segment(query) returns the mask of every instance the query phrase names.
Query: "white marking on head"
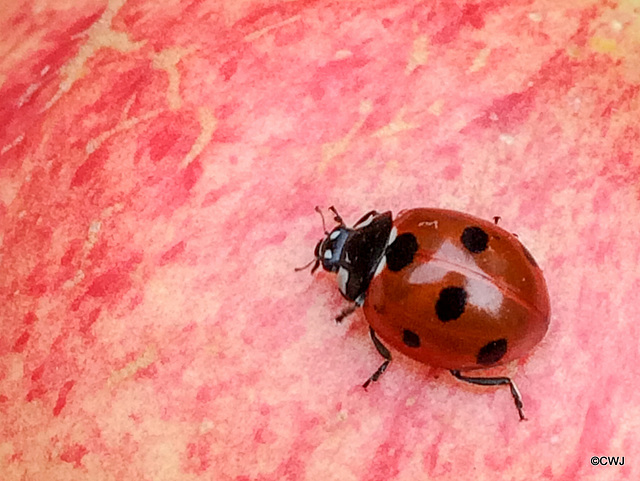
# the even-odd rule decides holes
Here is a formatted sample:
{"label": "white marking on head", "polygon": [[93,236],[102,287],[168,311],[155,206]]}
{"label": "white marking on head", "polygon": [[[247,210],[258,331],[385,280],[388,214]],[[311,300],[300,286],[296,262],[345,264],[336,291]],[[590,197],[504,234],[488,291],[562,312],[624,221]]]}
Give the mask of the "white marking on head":
{"label": "white marking on head", "polygon": [[378,264],[374,273],[374,277],[378,276],[383,270],[386,266],[386,256],[382,256],[380,261]]}
{"label": "white marking on head", "polygon": [[336,230],[332,232],[329,237],[330,240],[334,240],[340,235],[340,231],[338,230]]}
{"label": "white marking on head", "polygon": [[349,279],[349,271],[343,267],[340,267],[338,271],[337,278],[338,285],[340,292],[344,295],[346,295],[348,281]]}
{"label": "white marking on head", "polygon": [[325,250],[323,257],[328,260],[332,258],[333,255],[331,250],[330,249],[326,249],[328,250]]}
{"label": "white marking on head", "polygon": [[[386,266],[386,254],[381,257],[380,261],[377,266],[374,273],[374,277],[378,276],[383,271]],[[396,239],[397,235],[397,227],[392,227],[387,243],[387,247]]]}
{"label": "white marking on head", "polygon": [[[382,272],[386,266],[386,254],[381,257],[380,261],[377,266],[374,273],[374,277],[375,277],[382,273]],[[392,227],[387,243],[387,247],[396,239],[397,235],[397,227]]]}
{"label": "white marking on head", "polygon": [[397,237],[397,228],[395,227],[393,227],[390,232],[390,234],[387,243],[387,247],[393,243]]}
{"label": "white marking on head", "polygon": [[375,218],[376,214],[372,213],[369,215],[360,222],[358,224],[354,225],[354,229],[365,227],[370,224],[373,220]]}

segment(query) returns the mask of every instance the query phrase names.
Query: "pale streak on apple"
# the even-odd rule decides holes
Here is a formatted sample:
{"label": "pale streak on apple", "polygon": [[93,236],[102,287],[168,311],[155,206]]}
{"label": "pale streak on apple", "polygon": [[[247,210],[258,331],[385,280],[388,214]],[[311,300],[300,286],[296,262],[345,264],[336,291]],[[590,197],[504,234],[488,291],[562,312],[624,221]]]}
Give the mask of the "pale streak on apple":
{"label": "pale streak on apple", "polygon": [[617,51],[617,43],[615,39],[601,36],[594,36],[589,39],[589,47],[597,53],[605,54],[609,54],[613,58],[620,56]]}
{"label": "pale streak on apple", "polygon": [[62,284],[62,289],[67,290],[71,289],[83,281],[86,276],[83,270],[79,269],[80,270],[77,270],[72,279],[69,279]]}
{"label": "pale streak on apple", "polygon": [[515,137],[511,136],[513,135],[505,134],[500,134],[499,136],[499,140],[504,143],[508,145],[512,145],[515,141]]}
{"label": "pale streak on apple", "polygon": [[439,117],[442,113],[444,105],[444,99],[438,99],[432,103],[428,108],[429,112],[437,117]]}
{"label": "pale streak on apple", "polygon": [[90,249],[94,246],[97,241],[99,232],[100,232],[102,226],[102,222],[98,220],[93,220],[90,224],[88,231],[87,240],[85,244],[85,248],[89,248]]}
{"label": "pale streak on apple", "polygon": [[420,35],[414,40],[408,63],[405,70],[405,74],[408,75],[412,73],[415,69],[421,66],[426,65],[428,56],[428,39],[426,35]]}
{"label": "pale streak on apple", "polygon": [[373,109],[373,103],[369,100],[365,100],[360,103],[359,111],[360,117],[358,120],[347,133],[343,138],[335,142],[329,142],[322,145],[322,159],[318,167],[319,172],[324,172],[332,160],[336,157],[344,153],[355,135],[360,129]]}
{"label": "pale streak on apple", "polygon": [[205,107],[200,107],[198,110],[198,118],[201,130],[197,138],[181,163],[181,167],[184,168],[190,164],[203,150],[210,141],[217,127],[217,120],[209,108]]}
{"label": "pale streak on apple", "polygon": [[346,49],[343,49],[339,50],[335,53],[334,58],[336,60],[340,60],[348,58],[350,58],[353,56],[353,52],[350,50]]}
{"label": "pale streak on apple", "polygon": [[182,107],[182,100],[179,89],[180,81],[180,73],[177,67],[178,62],[186,55],[191,53],[194,49],[187,49],[180,47],[173,47],[165,49],[158,53],[152,56],[152,64],[154,69],[165,71],[168,77],[167,98],[170,110],[175,111]]}
{"label": "pale streak on apple", "polygon": [[4,145],[0,151],[0,155],[2,155],[14,147],[20,144],[24,139],[24,134],[21,134],[15,138],[11,143]]}
{"label": "pale streak on apple", "polygon": [[301,15],[297,14],[287,19],[272,25],[268,26],[256,31],[249,34],[244,37],[245,42],[250,42],[264,35],[272,30],[276,29],[283,26],[294,22],[300,19]]}
{"label": "pale streak on apple", "polygon": [[487,60],[491,51],[491,48],[484,48],[480,50],[480,51],[474,59],[471,66],[468,68],[467,73],[474,73],[481,70],[486,66]]}
{"label": "pale streak on apple", "polygon": [[535,23],[539,23],[541,22],[543,18],[541,13],[539,12],[532,12],[528,14],[528,18],[533,22]]}
{"label": "pale streak on apple", "polygon": [[114,135],[123,131],[130,129],[140,123],[157,117],[163,110],[161,109],[157,109],[150,111],[139,117],[128,117],[128,112],[136,97],[135,93],[128,99],[123,111],[122,117],[118,124],[112,128],[89,140],[85,147],[86,154],[90,154],[96,150],[108,139]]}
{"label": "pale streak on apple", "polygon": [[157,350],[154,346],[150,346],[145,350],[143,354],[123,367],[122,369],[113,371],[109,378],[108,383],[109,387],[113,387],[125,380],[132,377],[139,371],[147,367],[157,360]]}
{"label": "pale streak on apple", "polygon": [[406,122],[404,119],[404,116],[406,112],[406,107],[402,107],[392,120],[386,125],[373,133],[373,137],[391,137],[398,133],[409,130],[412,130],[418,127],[418,124]]}
{"label": "pale streak on apple", "polygon": [[[87,238],[83,246],[83,261],[85,260],[98,240],[102,226],[102,222],[99,220],[93,220],[90,224],[88,229]],[[82,281],[85,277],[85,273],[82,269],[78,269],[74,275],[74,277],[64,282],[63,289],[68,290],[72,288]]]}
{"label": "pale streak on apple", "polygon": [[112,30],[112,20],[127,0],[109,0],[106,8],[103,14],[94,24],[81,34],[87,37],[86,41],[80,48],[77,54],[61,67],[60,73],[63,78],[56,93],[46,104],[42,111],[49,110],[64,94],[70,90],[74,83],[85,75],[85,63],[103,47],[108,47],[123,52],[129,52],[141,48],[146,42],[132,42],[126,33]]}
{"label": "pale streak on apple", "polygon": [[27,88],[21,97],[19,98],[18,103],[18,108],[19,108],[27,102],[40,87],[42,85],[39,83],[31,83]]}

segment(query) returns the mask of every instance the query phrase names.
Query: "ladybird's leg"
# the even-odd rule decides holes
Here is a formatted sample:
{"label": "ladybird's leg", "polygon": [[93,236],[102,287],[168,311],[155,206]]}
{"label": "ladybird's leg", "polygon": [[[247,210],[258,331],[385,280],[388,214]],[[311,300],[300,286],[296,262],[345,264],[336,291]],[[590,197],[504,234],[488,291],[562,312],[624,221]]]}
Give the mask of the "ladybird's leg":
{"label": "ladybird's leg", "polygon": [[353,303],[343,309],[339,315],[335,319],[335,323],[341,323],[343,319],[352,314],[357,308],[361,307],[364,303],[365,297],[363,293],[361,296],[356,299]]}
{"label": "ladybird's leg", "polygon": [[356,229],[363,227],[361,224],[369,225],[367,224],[370,223],[372,218],[380,214],[378,212],[374,210],[373,210],[368,212],[364,215],[354,224],[353,228]]}
{"label": "ladybird's leg", "polygon": [[[495,216],[493,217],[495,225],[499,225],[498,224],[501,219],[501,217],[499,216]],[[518,238],[518,235],[515,233],[513,233],[511,234],[517,238]]]}
{"label": "ladybird's leg", "polygon": [[343,309],[337,317],[336,315],[335,322],[337,323],[341,323],[344,319],[345,318],[352,314],[359,306],[357,303],[353,303]]}
{"label": "ladybird's leg", "polygon": [[367,379],[363,385],[363,388],[367,388],[371,382],[376,382],[379,378],[386,370],[388,366],[392,359],[391,353],[389,351],[382,343],[377,337],[374,330],[370,326],[370,334],[375,347],[379,353],[385,360],[373,374]]}
{"label": "ladybird's leg", "polygon": [[523,402],[519,391],[515,383],[509,377],[490,377],[486,378],[480,377],[468,377],[463,375],[457,370],[450,370],[451,374],[458,379],[473,384],[485,386],[509,385],[513,399],[519,414],[520,420],[526,420],[523,410]]}

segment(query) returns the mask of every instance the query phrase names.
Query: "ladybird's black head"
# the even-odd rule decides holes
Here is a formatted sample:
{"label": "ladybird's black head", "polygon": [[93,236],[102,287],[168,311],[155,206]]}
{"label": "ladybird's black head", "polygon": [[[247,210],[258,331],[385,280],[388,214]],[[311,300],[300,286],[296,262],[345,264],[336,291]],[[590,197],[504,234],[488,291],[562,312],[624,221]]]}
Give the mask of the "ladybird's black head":
{"label": "ladybird's black head", "polygon": [[311,273],[315,272],[321,264],[324,270],[337,274],[338,287],[343,296],[347,299],[361,304],[364,299],[364,295],[377,268],[382,262],[392,230],[392,217],[391,212],[380,213],[373,211],[366,214],[351,228],[347,227],[333,206],[328,209],[334,214],[334,219],[338,224],[331,232],[327,231],[322,212],[316,206],[316,211],[322,216],[325,237],[319,240],[315,247],[314,258],[309,264],[295,270],[300,271],[312,265]]}
{"label": "ladybird's black head", "polygon": [[323,269],[330,272],[337,272],[339,268],[345,244],[349,236],[350,230],[341,224],[325,236],[325,238],[320,240],[316,246],[315,255],[317,261],[322,263]]}
{"label": "ladybird's black head", "polygon": [[339,215],[333,206],[329,208],[335,215],[334,219],[339,224],[331,232],[327,232],[324,217],[318,206],[315,210],[320,214],[322,221],[325,237],[319,240],[315,247],[314,254],[314,260],[304,266],[294,269],[300,271],[304,270],[313,264],[311,271],[312,275],[322,265],[323,269],[330,272],[337,272],[340,266],[340,262],[345,245],[350,234],[353,230],[347,228]]}
{"label": "ladybird's black head", "polygon": [[299,271],[306,269],[313,264],[311,275],[315,272],[321,264],[324,269],[330,272],[337,272],[340,266],[339,265],[344,247],[351,230],[346,227],[342,219],[333,206],[328,209],[334,214],[334,220],[339,224],[331,232],[327,232],[324,216],[317,205],[315,209],[321,216],[325,237],[319,240],[314,251],[314,259],[308,264],[294,270]]}

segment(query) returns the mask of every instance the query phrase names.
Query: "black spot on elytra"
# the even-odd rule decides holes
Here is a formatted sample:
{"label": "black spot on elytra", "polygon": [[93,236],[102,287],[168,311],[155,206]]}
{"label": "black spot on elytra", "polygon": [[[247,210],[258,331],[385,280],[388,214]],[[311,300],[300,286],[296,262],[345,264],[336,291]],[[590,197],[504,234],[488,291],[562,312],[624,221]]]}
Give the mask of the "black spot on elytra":
{"label": "black spot on elytra", "polygon": [[419,336],[415,333],[409,330],[404,329],[403,334],[403,341],[406,346],[413,348],[417,348],[421,345]]}
{"label": "black spot on elytra", "polygon": [[441,290],[438,300],[435,306],[436,315],[441,321],[446,322],[457,319],[461,316],[465,309],[467,294],[463,288],[457,287],[447,287]]}
{"label": "black spot on elytra", "polygon": [[489,240],[489,236],[482,228],[475,226],[465,228],[461,236],[461,241],[465,248],[474,254],[482,252],[487,248]]}
{"label": "black spot on elytra", "polygon": [[525,256],[530,263],[535,267],[539,267],[536,261],[532,255],[527,248],[523,245],[522,246],[523,251],[525,255]]}
{"label": "black spot on elytra", "polygon": [[415,255],[418,249],[418,243],[416,237],[411,233],[405,233],[398,236],[391,245],[388,246],[386,253],[386,260],[388,269],[394,272],[398,272],[408,265],[412,263]]}
{"label": "black spot on elytra", "polygon": [[487,344],[480,349],[477,356],[477,363],[481,365],[490,365],[496,363],[506,354],[507,348],[507,340],[503,338],[496,340],[492,341]]}

